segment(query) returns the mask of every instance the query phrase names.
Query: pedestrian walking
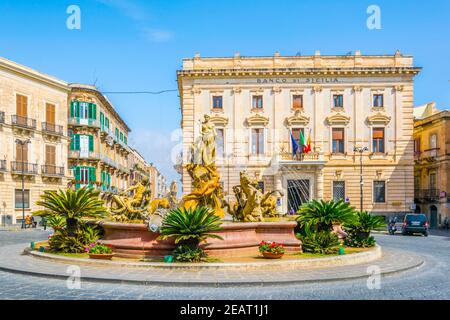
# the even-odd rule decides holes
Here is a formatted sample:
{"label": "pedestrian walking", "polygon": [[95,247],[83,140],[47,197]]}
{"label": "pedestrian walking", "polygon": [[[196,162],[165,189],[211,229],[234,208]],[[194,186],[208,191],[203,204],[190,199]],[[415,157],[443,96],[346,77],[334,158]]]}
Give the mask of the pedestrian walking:
{"label": "pedestrian walking", "polygon": [[449,230],[449,226],[450,228],[449,223],[450,223],[448,217],[445,217],[444,222],[444,226],[445,230]]}

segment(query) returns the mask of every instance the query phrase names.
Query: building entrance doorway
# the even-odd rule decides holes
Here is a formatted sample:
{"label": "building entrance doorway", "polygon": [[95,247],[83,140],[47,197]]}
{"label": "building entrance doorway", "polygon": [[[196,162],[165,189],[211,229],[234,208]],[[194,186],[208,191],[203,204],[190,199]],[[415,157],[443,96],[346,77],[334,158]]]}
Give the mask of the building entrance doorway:
{"label": "building entrance doorway", "polygon": [[297,212],[298,208],[304,203],[310,200],[310,179],[293,179],[291,180],[287,180],[288,202],[288,213]]}
{"label": "building entrance doorway", "polygon": [[430,227],[433,228],[437,228],[437,220],[438,216],[437,207],[433,205],[430,208]]}

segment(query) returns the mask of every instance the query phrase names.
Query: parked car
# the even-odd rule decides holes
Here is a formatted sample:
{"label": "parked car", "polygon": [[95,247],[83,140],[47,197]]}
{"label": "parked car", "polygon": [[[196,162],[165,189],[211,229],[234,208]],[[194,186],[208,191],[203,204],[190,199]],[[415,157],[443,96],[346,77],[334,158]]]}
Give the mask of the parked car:
{"label": "parked car", "polygon": [[406,214],[404,218],[403,224],[402,227],[402,234],[405,235],[416,233],[420,233],[424,235],[424,236],[428,236],[429,228],[429,223],[427,218],[425,214]]}

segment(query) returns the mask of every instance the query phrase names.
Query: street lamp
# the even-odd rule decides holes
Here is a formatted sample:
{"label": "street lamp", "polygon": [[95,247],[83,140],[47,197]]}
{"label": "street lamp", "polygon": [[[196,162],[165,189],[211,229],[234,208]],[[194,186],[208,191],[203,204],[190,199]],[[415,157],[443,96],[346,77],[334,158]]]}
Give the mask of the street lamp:
{"label": "street lamp", "polygon": [[362,157],[364,152],[368,151],[368,148],[366,147],[354,147],[354,152],[358,152],[360,155],[360,210],[362,213],[363,209],[363,186],[364,182],[363,182],[362,163]]}
{"label": "street lamp", "polygon": [[15,142],[20,145],[21,145],[21,162],[22,182],[22,220],[21,229],[25,229],[25,201],[24,203],[25,197],[24,178],[25,169],[24,168],[24,146],[32,142],[29,139],[25,140],[16,139]]}

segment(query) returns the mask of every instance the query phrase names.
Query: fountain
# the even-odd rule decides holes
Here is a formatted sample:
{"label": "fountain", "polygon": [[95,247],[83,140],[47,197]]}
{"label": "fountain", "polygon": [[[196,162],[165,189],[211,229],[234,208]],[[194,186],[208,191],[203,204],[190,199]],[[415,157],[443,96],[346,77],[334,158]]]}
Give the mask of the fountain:
{"label": "fountain", "polygon": [[[183,197],[178,205],[174,199],[173,193],[177,191],[171,188],[171,193],[164,199],[157,199],[152,202],[154,206],[148,201],[147,186],[144,181],[129,189],[135,191],[134,197],[130,198],[123,196],[113,198],[111,208],[112,218],[119,222],[102,222],[101,224],[105,230],[105,235],[102,242],[113,246],[117,257],[138,258],[168,255],[177,247],[172,239],[159,240],[158,227],[169,208],[180,207],[187,209],[194,209],[198,206],[210,207],[219,217],[224,218],[226,208],[237,222],[225,222],[221,225],[222,230],[215,232],[224,239],[211,239],[201,245],[210,256],[217,257],[231,257],[254,256],[258,253],[258,244],[262,241],[273,241],[284,244],[287,252],[301,252],[301,242],[295,237],[294,230],[297,222],[264,222],[264,216],[274,215],[276,210],[276,199],[272,192],[264,194],[257,188],[257,182],[249,178],[245,171],[240,173],[240,185],[233,187],[237,202],[229,203],[224,200],[219,174],[215,162],[215,141],[216,133],[214,125],[210,121],[209,116],[205,115],[201,125],[201,135],[191,147],[189,161],[185,166],[192,180],[192,191]],[[147,223],[127,223],[138,216]],[[162,205],[155,209],[156,201]]]}

